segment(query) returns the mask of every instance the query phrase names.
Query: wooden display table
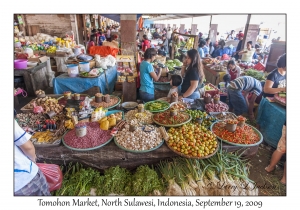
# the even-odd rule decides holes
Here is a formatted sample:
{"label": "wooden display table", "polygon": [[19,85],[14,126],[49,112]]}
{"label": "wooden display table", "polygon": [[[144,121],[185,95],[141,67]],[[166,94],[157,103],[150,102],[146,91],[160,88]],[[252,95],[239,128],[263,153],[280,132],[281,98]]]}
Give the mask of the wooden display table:
{"label": "wooden display table", "polygon": [[47,67],[47,62],[42,62],[44,63],[40,63],[36,66],[32,68],[23,69],[19,70],[18,69],[14,69],[14,76],[22,76],[24,77],[24,81],[26,88],[26,89],[28,96],[35,96],[35,91],[39,89],[44,90],[48,88],[49,86],[48,78],[47,74],[46,65]]}
{"label": "wooden display table", "polygon": [[154,151],[146,153],[133,153],[125,151],[116,146],[113,140],[110,143],[101,148],[95,150],[84,152],[74,151],[69,149],[63,145],[56,147],[47,147],[49,148],[36,147],[36,154],[39,162],[56,163],[54,164],[63,165],[67,164],[70,162],[79,162],[87,166],[95,168],[102,170],[101,171],[110,167],[118,165],[125,168],[130,169],[134,169],[141,165],[146,164],[158,164],[161,160],[170,159],[179,156],[176,154],[167,147],[165,142],[161,147]]}

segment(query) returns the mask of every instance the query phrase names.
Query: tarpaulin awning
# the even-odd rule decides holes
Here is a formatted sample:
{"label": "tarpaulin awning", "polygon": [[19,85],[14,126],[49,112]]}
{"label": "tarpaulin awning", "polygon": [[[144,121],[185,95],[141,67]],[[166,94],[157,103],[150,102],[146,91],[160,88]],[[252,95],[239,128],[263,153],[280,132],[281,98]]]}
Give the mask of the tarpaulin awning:
{"label": "tarpaulin awning", "polygon": [[[120,22],[120,14],[99,14],[102,16],[108,18],[117,22]],[[137,14],[137,21],[141,15],[142,17],[142,14]]]}

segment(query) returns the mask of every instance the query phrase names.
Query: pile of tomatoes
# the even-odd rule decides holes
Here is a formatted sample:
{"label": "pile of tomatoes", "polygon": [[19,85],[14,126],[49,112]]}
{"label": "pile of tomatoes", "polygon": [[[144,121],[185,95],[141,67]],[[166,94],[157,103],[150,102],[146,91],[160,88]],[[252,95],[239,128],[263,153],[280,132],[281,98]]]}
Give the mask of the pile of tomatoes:
{"label": "pile of tomatoes", "polygon": [[216,150],[218,145],[215,133],[214,134],[204,126],[197,123],[189,123],[180,127],[174,128],[170,128],[168,131],[169,138],[167,144],[171,147],[176,151],[188,156],[195,157],[203,157],[212,154]]}

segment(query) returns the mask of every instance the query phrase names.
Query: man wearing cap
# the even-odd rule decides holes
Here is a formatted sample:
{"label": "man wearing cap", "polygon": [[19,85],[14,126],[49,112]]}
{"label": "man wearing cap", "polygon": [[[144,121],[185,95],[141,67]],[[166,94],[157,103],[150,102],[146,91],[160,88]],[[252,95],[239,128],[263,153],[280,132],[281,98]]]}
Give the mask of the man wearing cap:
{"label": "man wearing cap", "polygon": [[19,196],[50,196],[48,184],[45,177],[41,171],[36,164],[36,158],[35,149],[31,141],[30,142],[31,135],[27,133],[20,127],[15,120],[14,127],[14,195]]}
{"label": "man wearing cap", "polygon": [[241,31],[238,35],[239,38],[239,42],[237,46],[236,51],[234,56],[237,61],[239,58],[239,54],[238,56],[239,51],[241,51],[242,44],[244,36],[244,35]]}

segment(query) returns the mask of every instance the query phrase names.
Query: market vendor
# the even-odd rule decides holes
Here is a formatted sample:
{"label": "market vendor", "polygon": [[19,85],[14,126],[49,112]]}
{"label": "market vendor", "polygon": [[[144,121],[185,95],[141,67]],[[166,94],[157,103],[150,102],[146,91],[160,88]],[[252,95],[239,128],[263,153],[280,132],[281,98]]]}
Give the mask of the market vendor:
{"label": "market vendor", "polygon": [[264,86],[264,93],[265,97],[273,97],[275,93],[286,92],[286,54],[282,54],[278,59],[277,64],[277,68],[271,72],[268,76]]}
{"label": "market vendor", "polygon": [[33,144],[30,140],[31,136],[22,129],[16,121],[14,121],[14,138],[15,136],[14,143],[14,196],[50,196],[50,194],[47,181],[43,173],[36,164],[36,159],[35,148]]}
{"label": "market vendor", "polygon": [[153,38],[156,39],[160,38],[160,36],[158,32],[158,28],[156,28],[154,33],[153,34]]}
{"label": "market vendor", "polygon": [[246,50],[245,48],[244,50],[239,52],[239,53],[237,54],[242,55],[241,60],[242,62],[246,62],[251,63],[252,61],[253,56],[255,52],[255,50],[256,49],[252,48],[252,41],[248,41],[247,44]]}
{"label": "market vendor", "polygon": [[242,47],[242,44],[244,36],[245,35],[241,32],[239,32],[239,34],[237,36],[239,40],[239,42],[236,48],[236,51],[233,55],[237,61],[239,58],[239,54],[237,54],[241,51]]}
{"label": "market vendor", "polygon": [[90,53],[90,49],[92,46],[96,46],[96,35],[91,35],[90,40],[87,47],[87,53],[89,54]]}
{"label": "market vendor", "polygon": [[233,80],[239,77],[240,77],[241,71],[240,67],[237,65],[236,64],[234,60],[230,60],[227,65],[227,73],[230,74],[231,78],[231,80]]}
{"label": "market vendor", "polygon": [[204,48],[206,44],[207,43],[203,40],[201,40],[198,46],[198,51],[201,59],[202,58],[206,57],[206,54],[208,53],[204,53]]}
{"label": "market vendor", "polygon": [[[229,111],[232,112],[232,111],[237,115],[241,115],[247,112],[248,111],[249,116],[250,120],[254,120],[254,116],[253,111],[255,101],[257,97],[258,96],[262,93],[262,89],[261,82],[254,78],[250,76],[241,76],[230,82],[227,88],[227,91],[229,99]],[[248,99],[248,97],[249,93],[253,93],[250,99]],[[228,74],[223,77],[226,78],[231,77]]]}
{"label": "market vendor", "polygon": [[147,35],[143,35],[142,47],[142,51],[145,52],[146,52],[147,49],[150,48],[151,42],[149,40]]}
{"label": "market vendor", "polygon": [[163,35],[162,36],[162,44],[159,44],[160,48],[158,51],[158,53],[164,56],[166,56],[167,53],[168,55],[168,40],[165,34]]}
{"label": "market vendor", "polygon": [[112,35],[112,39],[111,43],[113,44],[115,48],[119,48],[119,42],[117,41],[118,37],[117,35]]}
{"label": "market vendor", "polygon": [[210,57],[210,45],[211,41],[210,38],[206,38],[205,41],[206,43],[204,47],[203,48],[205,58],[206,57]]}
{"label": "market vendor", "polygon": [[181,93],[183,98],[187,98],[194,99],[200,98],[200,95],[199,88],[203,81],[205,77],[203,70],[202,62],[199,54],[197,50],[196,49],[192,49],[188,51],[187,50],[187,55],[181,70],[181,74],[183,78],[184,76],[183,82],[181,88]]}
{"label": "market vendor", "polygon": [[157,51],[153,48],[148,48],[144,54],[144,61],[141,62],[140,67],[140,81],[141,85],[139,90],[139,94],[140,100],[141,100],[145,102],[152,101],[154,100],[154,87],[153,80],[158,81],[161,75],[161,68],[159,68],[158,74],[156,74],[152,65],[152,64],[149,63],[152,62],[156,59]]}
{"label": "market vendor", "polygon": [[228,56],[229,52],[228,48],[225,48],[225,42],[226,41],[222,40],[220,41],[219,41],[217,46],[212,54],[213,59],[214,58],[219,57],[221,58],[224,54],[227,54]]}

